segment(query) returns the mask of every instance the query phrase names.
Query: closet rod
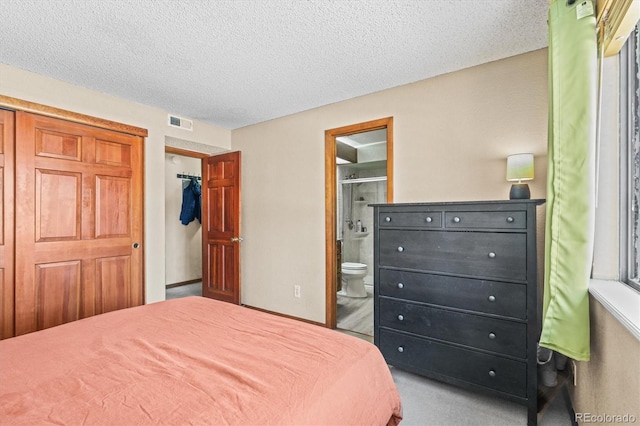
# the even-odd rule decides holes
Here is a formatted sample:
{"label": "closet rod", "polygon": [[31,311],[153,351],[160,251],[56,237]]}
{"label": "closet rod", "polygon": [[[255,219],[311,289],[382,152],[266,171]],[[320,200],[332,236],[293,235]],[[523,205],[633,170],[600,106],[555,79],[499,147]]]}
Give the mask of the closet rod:
{"label": "closet rod", "polygon": [[179,174],[181,173],[177,174],[177,178],[179,178],[189,180],[193,178],[198,179],[196,180],[201,180],[201,178],[200,176],[185,174]]}

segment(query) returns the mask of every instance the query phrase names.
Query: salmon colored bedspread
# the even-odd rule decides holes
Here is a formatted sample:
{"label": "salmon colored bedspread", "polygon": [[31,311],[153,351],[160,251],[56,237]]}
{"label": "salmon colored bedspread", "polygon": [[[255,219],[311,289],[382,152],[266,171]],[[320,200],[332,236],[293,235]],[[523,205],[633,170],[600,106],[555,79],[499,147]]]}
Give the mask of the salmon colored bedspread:
{"label": "salmon colored bedspread", "polygon": [[0,424],[46,424],[71,425],[94,424],[126,425],[158,423],[162,424],[267,425],[373,425],[396,424],[401,420],[400,398],[387,365],[376,347],[362,340],[314,325],[200,297],[189,297],[112,312],[6,340],[0,342]]}

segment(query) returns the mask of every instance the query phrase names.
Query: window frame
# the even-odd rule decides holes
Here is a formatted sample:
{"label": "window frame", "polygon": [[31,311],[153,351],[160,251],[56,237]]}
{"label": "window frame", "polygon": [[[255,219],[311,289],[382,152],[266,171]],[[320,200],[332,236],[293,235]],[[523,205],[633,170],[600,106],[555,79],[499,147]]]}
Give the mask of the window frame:
{"label": "window frame", "polygon": [[[640,178],[640,176],[634,176],[634,170],[638,173],[638,167],[633,166],[633,141],[638,139],[638,128],[640,124],[639,108],[640,104],[640,84],[638,77],[638,26],[634,29],[620,53],[620,142],[619,146],[620,164],[620,222],[619,233],[620,243],[620,280],[640,292],[640,266],[636,260],[640,246],[640,236],[634,228],[634,213],[638,215],[638,202],[640,202],[640,194],[636,194],[635,201],[633,192],[634,186],[634,179]],[[636,238],[632,237],[635,230]]]}

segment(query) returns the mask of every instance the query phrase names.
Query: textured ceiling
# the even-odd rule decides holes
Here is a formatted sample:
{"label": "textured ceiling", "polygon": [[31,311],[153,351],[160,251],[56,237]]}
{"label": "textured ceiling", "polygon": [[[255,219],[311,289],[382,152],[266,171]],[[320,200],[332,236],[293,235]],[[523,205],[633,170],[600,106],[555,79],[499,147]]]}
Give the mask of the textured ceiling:
{"label": "textured ceiling", "polygon": [[180,116],[204,121],[229,129],[233,129],[507,57],[547,47],[547,0],[365,0],[343,1],[315,0],[264,0],[260,1],[190,0],[3,0],[0,16],[0,62],[141,103],[158,107]]}

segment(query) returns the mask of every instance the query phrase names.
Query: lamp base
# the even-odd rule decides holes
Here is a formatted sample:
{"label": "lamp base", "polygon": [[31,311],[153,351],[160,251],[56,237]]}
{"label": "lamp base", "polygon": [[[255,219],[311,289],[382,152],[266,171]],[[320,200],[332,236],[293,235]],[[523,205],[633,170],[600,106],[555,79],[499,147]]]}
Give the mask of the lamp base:
{"label": "lamp base", "polygon": [[520,183],[516,184],[513,184],[510,191],[509,198],[512,199],[530,199],[530,190],[528,184]]}

